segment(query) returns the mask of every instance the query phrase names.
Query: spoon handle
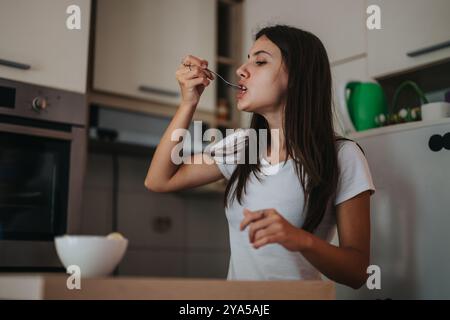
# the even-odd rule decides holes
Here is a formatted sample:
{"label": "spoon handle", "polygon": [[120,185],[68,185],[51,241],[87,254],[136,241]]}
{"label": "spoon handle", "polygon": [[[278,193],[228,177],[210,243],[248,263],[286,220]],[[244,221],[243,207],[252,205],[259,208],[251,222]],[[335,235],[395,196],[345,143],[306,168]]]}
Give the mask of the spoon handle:
{"label": "spoon handle", "polygon": [[217,73],[213,71],[208,69],[209,68],[204,69],[212,73],[217,76],[222,80],[228,85],[232,87],[232,88],[239,89],[239,90],[242,89],[241,85],[237,85],[229,82],[226,80],[221,76]]}

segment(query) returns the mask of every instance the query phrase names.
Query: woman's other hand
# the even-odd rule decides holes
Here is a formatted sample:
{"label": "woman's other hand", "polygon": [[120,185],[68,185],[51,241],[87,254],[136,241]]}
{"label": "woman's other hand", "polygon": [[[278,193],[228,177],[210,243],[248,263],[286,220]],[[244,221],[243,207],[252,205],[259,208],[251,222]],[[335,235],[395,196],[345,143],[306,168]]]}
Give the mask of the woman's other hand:
{"label": "woman's other hand", "polygon": [[249,225],[249,240],[255,249],[271,243],[277,243],[291,251],[301,251],[307,248],[310,234],[302,229],[295,227],[274,209],[266,209],[255,211],[244,209],[244,218],[241,223],[240,228],[242,232]]}

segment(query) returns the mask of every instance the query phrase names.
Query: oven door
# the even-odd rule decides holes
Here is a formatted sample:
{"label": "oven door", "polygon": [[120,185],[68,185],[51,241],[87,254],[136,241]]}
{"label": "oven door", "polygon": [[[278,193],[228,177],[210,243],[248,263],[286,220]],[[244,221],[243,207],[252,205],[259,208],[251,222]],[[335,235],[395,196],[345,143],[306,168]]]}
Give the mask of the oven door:
{"label": "oven door", "polygon": [[0,123],[0,270],[17,271],[23,267],[26,271],[44,268],[61,267],[54,245],[54,237],[67,233],[74,233],[78,231],[82,186],[82,178],[84,171],[85,152],[83,146],[85,139],[85,130],[77,127],[56,125],[58,129],[36,127],[14,123]]}

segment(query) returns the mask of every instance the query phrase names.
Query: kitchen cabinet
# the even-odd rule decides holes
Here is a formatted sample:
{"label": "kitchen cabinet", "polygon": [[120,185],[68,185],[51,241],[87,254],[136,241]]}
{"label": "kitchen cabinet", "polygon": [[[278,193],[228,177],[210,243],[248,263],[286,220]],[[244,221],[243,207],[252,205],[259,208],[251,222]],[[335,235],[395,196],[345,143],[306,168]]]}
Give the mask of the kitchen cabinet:
{"label": "kitchen cabinet", "polygon": [[185,195],[184,200],[186,215],[186,276],[200,278],[226,278],[228,269],[230,255],[228,226],[223,205],[223,193],[211,193],[207,197],[200,194],[190,195]]}
{"label": "kitchen cabinet", "polygon": [[244,55],[245,59],[250,48],[253,42],[253,35],[260,27],[277,23],[287,24],[304,29],[313,33],[321,39],[326,49],[331,62],[335,62],[358,55],[364,54],[366,50],[365,4],[364,0],[342,0],[338,1],[320,0],[285,0],[282,3],[270,0],[246,0],[244,3],[244,38],[245,48]]}
{"label": "kitchen cabinet", "polygon": [[188,194],[183,195],[183,200],[186,217],[186,245],[189,250],[213,250],[220,251],[229,250],[228,225],[223,204],[223,193],[211,193],[206,196],[199,194],[192,195]]}
{"label": "kitchen cabinet", "polygon": [[178,196],[171,194],[159,194],[148,191],[144,191],[139,194],[133,194],[121,192],[118,199],[118,228],[129,240],[130,247],[145,247],[150,248],[155,247],[169,249],[179,249],[185,247],[185,215],[183,207],[183,203]]}
{"label": "kitchen cabinet", "polygon": [[449,213],[450,199],[448,192],[450,185],[450,172],[447,168],[450,161],[450,150],[443,148],[438,151],[432,151],[429,146],[430,138],[435,135],[440,135],[437,145],[445,146],[443,136],[450,133],[450,119],[443,119],[437,122],[422,125],[410,123],[392,126],[394,131],[389,131],[385,128],[374,129],[372,134],[356,135],[356,140],[365,151],[376,190],[375,194],[371,197],[371,264],[379,266],[381,270],[381,290],[368,290],[365,286],[357,291],[337,285],[338,298],[387,299],[450,299],[450,279],[447,275],[450,268],[450,254],[448,249],[450,217]]}
{"label": "kitchen cabinet", "polygon": [[84,187],[81,220],[81,229],[84,234],[89,234],[106,235],[112,232],[112,223],[113,195],[113,160],[110,155],[102,154],[89,154],[87,161],[86,176],[84,183]]}
{"label": "kitchen cabinet", "polygon": [[88,157],[87,175],[85,182],[82,221],[82,234],[106,235],[114,230],[123,234],[129,241],[129,246],[126,254],[118,268],[118,274],[123,275],[146,276],[164,276],[225,278],[228,271],[229,253],[228,229],[222,201],[222,194],[182,193],[155,193],[147,190],[143,183],[151,158],[147,157],[95,152],[91,152]]}
{"label": "kitchen cabinet", "polygon": [[129,247],[123,259],[119,265],[118,270],[120,276],[141,276],[164,277],[184,277],[185,275],[186,256],[184,250],[166,250],[142,248],[133,248]]}
{"label": "kitchen cabinet", "polygon": [[[1,45],[0,54],[0,77],[18,81],[82,93],[86,92],[86,84],[91,2],[90,0],[42,0],[38,1],[20,0],[1,0],[0,5],[0,41]],[[70,15],[66,11],[70,5],[78,5],[80,10],[81,29],[69,30],[65,24]]]}
{"label": "kitchen cabinet", "polygon": [[[431,0],[427,1],[419,0],[368,0],[366,5],[373,4],[379,5],[381,12],[381,30],[368,30],[368,56],[369,74],[374,77],[380,77],[425,65],[450,57],[450,21],[449,17],[450,7],[450,0]],[[422,53],[417,50],[430,48],[447,42],[447,47]]]}
{"label": "kitchen cabinet", "polygon": [[[93,86],[94,90],[116,94],[129,97],[154,101],[169,105],[178,105],[181,98],[175,73],[183,57],[189,54],[201,57],[209,61],[209,67],[215,71],[216,53],[215,49],[216,37],[216,1],[190,0],[188,5],[184,0],[131,0],[127,1],[117,0],[98,0],[96,11],[95,52]],[[198,110],[214,112],[216,104],[215,80],[207,87],[199,103]]]}

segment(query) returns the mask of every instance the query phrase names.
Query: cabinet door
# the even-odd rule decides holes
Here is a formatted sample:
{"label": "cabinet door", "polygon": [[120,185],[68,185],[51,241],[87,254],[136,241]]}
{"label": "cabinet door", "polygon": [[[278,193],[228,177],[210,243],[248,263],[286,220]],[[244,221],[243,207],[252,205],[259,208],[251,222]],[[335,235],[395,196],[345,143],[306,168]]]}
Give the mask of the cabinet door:
{"label": "cabinet door", "polygon": [[244,55],[245,59],[250,48],[253,42],[252,38],[256,30],[264,26],[277,23],[287,24],[304,29],[313,33],[321,39],[327,51],[330,61],[333,62],[361,54],[366,52],[366,37],[364,0],[342,0],[338,1],[320,0],[285,0],[281,2],[270,0],[246,0],[244,3],[244,30],[245,48]]}
{"label": "cabinet door", "polygon": [[[24,82],[84,93],[86,88],[90,12],[91,0],[41,0],[37,1],[21,0],[1,0],[0,5],[0,41],[1,45],[0,54],[0,77]],[[65,12],[70,5],[78,5],[80,9],[81,29],[69,30],[66,25],[66,21],[71,15]]]}
{"label": "cabinet door", "polygon": [[377,191],[371,199],[372,248],[371,263],[381,267],[381,290],[370,290],[363,288],[357,291],[351,290],[342,290],[349,294],[367,298],[418,299],[450,299],[450,279],[447,274],[450,269],[450,253],[448,246],[450,239],[448,228],[450,224],[450,199],[449,195],[450,181],[450,172],[448,168],[450,161],[450,151],[445,149],[437,152],[432,152],[428,146],[429,138],[436,134],[441,135],[450,132],[450,123],[358,139],[358,143],[364,148]]}
{"label": "cabinet door", "polygon": [[185,213],[182,200],[177,195],[148,192],[144,194],[138,194],[121,192],[118,196],[118,230],[128,238],[130,247],[163,248],[184,248],[186,236],[185,219]]}
{"label": "cabinet door", "polygon": [[[95,55],[94,70],[94,89],[128,96],[155,101],[165,104],[176,105],[180,102],[179,86],[175,77],[175,72],[184,56],[191,54],[208,60],[211,69],[215,70],[215,37],[216,1],[192,0],[188,2],[181,0],[127,0],[99,0],[97,10]],[[215,80],[204,92],[200,101],[198,108],[207,111],[215,111]]]}
{"label": "cabinet door", "polygon": [[211,194],[207,196],[187,196],[183,198],[186,212],[186,244],[189,249],[199,249],[222,250],[229,249],[229,240],[228,225],[223,204],[223,194],[220,193],[216,194]]}
{"label": "cabinet door", "polygon": [[230,254],[229,250],[188,250],[186,253],[186,276],[192,278],[219,278],[223,279],[227,278],[228,267],[229,267]]}
{"label": "cabinet door", "polygon": [[415,56],[408,56],[408,54],[424,48],[429,48],[450,41],[450,21],[449,17],[450,7],[450,0],[431,0],[427,1],[419,0],[369,0],[366,5],[375,4],[381,8],[381,30],[374,30],[368,31],[368,43],[369,75],[374,76],[380,76],[409,69],[450,57],[450,46],[444,48]]}
{"label": "cabinet door", "polygon": [[141,249],[136,249],[129,247],[118,267],[118,272],[120,276],[172,277],[185,277],[186,273],[186,255],[184,251],[178,250]]}

